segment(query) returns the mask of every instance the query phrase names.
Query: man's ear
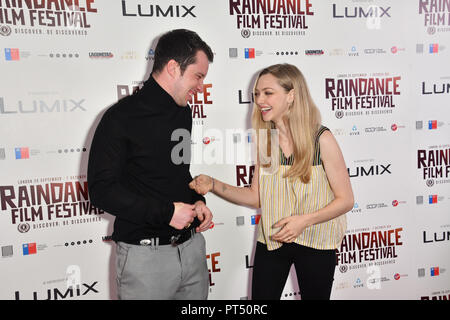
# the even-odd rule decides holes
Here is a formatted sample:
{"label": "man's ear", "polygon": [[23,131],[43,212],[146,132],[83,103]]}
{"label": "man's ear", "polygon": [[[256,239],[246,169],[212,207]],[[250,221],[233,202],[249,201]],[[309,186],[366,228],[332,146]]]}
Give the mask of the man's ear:
{"label": "man's ear", "polygon": [[171,78],[176,78],[180,73],[180,67],[178,63],[174,59],[170,59],[166,65],[166,69]]}

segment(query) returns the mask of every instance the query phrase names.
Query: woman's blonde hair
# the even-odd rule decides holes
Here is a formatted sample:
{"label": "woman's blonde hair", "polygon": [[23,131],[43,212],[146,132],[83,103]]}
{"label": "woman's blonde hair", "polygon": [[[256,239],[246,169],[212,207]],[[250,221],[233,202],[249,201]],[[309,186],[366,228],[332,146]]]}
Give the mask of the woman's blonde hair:
{"label": "woman's blonde hair", "polygon": [[[311,176],[311,169],[313,158],[315,137],[321,123],[321,117],[318,109],[312,99],[304,76],[296,66],[288,64],[276,64],[263,69],[259,74],[255,84],[255,88],[260,77],[266,74],[270,74],[277,78],[279,84],[287,93],[294,89],[294,97],[293,102],[290,106],[287,115],[283,119],[289,130],[293,140],[293,151],[294,161],[290,169],[286,172],[285,177],[299,177],[303,183],[309,183]],[[273,123],[263,121],[260,110],[255,101],[252,116],[252,125],[256,132],[258,141],[266,141],[266,148],[259,148],[258,155],[261,159],[264,150],[270,158],[271,163],[267,164],[259,164],[263,167],[278,167],[279,158],[279,151],[274,149],[271,142],[269,130],[275,128]],[[267,132],[268,137],[261,137],[261,132]],[[278,140],[276,144],[278,147]]]}

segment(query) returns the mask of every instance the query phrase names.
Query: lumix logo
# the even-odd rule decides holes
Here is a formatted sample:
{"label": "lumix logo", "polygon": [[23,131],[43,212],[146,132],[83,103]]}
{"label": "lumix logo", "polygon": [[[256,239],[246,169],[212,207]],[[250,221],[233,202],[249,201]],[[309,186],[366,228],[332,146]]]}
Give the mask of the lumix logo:
{"label": "lumix logo", "polygon": [[131,8],[130,9],[131,5],[127,5],[128,1],[122,0],[122,15],[125,16],[155,17],[172,18],[183,18],[190,17],[197,18],[193,11],[196,6],[174,5],[161,6],[159,5],[147,4],[144,6],[140,4],[137,5],[137,11],[136,8]]}
{"label": "lumix logo", "polygon": [[18,114],[16,113],[25,114],[45,113],[62,112],[68,112],[83,111],[87,111],[83,105],[86,99],[76,100],[70,99],[56,100],[52,101],[38,100],[32,100],[30,105],[29,105],[21,100],[17,101],[17,107],[9,105],[8,103],[8,107],[5,105],[4,98],[0,96],[0,114]]}
{"label": "lumix logo", "polygon": [[391,164],[387,164],[385,165],[381,164],[379,165],[363,166],[359,166],[353,169],[347,168],[350,177],[355,177],[370,176],[388,174],[393,174],[390,170],[390,168]]}
{"label": "lumix logo", "polygon": [[436,232],[431,233],[429,232],[423,231],[423,243],[428,243],[439,242],[450,241],[450,231],[446,231]]}
{"label": "lumix logo", "polygon": [[[91,284],[84,283],[83,282],[81,286],[77,285],[74,289],[74,287],[68,287],[64,289],[59,288],[47,289],[46,297],[42,297],[39,299],[39,294],[35,291],[33,292],[32,297],[33,300],[61,300],[71,298],[83,296],[89,294],[91,295],[95,293],[100,293],[95,287],[98,283],[98,281],[96,281]],[[15,300],[21,300],[20,291],[15,291]]]}
{"label": "lumix logo", "polygon": [[446,94],[450,93],[450,83],[426,83],[424,80],[422,83],[422,95],[439,94]]}
{"label": "lumix logo", "polygon": [[377,18],[386,17],[391,17],[388,12],[392,7],[387,7],[385,8],[377,6],[370,6],[366,9],[362,7],[355,7],[351,8],[349,7],[345,7],[340,10],[337,8],[337,4],[333,4],[333,18],[360,18],[379,17]]}

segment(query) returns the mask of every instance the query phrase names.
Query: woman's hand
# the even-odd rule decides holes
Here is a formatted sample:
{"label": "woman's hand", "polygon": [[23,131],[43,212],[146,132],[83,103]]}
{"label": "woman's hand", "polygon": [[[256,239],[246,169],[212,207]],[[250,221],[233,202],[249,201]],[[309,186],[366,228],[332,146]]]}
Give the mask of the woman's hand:
{"label": "woman's hand", "polygon": [[189,183],[189,187],[194,190],[199,194],[204,195],[209,192],[213,190],[214,182],[213,178],[209,176],[201,174],[197,176]]}
{"label": "woman's hand", "polygon": [[271,237],[274,241],[286,243],[291,243],[303,232],[305,228],[309,226],[308,219],[308,215],[303,215],[299,216],[294,214],[294,216],[290,216],[282,219],[272,226],[275,228],[280,228],[282,229]]}

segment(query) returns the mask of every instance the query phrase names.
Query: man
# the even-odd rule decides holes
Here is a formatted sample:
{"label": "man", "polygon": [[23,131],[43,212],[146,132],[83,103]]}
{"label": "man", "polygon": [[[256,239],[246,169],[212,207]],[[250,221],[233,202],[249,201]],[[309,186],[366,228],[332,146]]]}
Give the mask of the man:
{"label": "man", "polygon": [[117,244],[117,256],[116,267],[119,299],[206,299],[208,292],[208,272],[206,261],[205,240],[201,232],[208,230],[212,219],[212,214],[205,204],[205,199],[189,188],[188,184],[192,179],[189,169],[189,163],[176,164],[171,158],[172,149],[180,141],[172,141],[173,130],[181,129],[192,131],[191,111],[187,104],[195,93],[202,91],[203,81],[208,71],[209,63],[213,61],[213,54],[209,46],[194,32],[180,29],[168,32],[159,39],[155,52],[152,74],[138,92],[121,100],[106,111],[97,127],[91,146],[88,167],[88,182],[90,197],[93,204],[116,217],[112,237]]}

